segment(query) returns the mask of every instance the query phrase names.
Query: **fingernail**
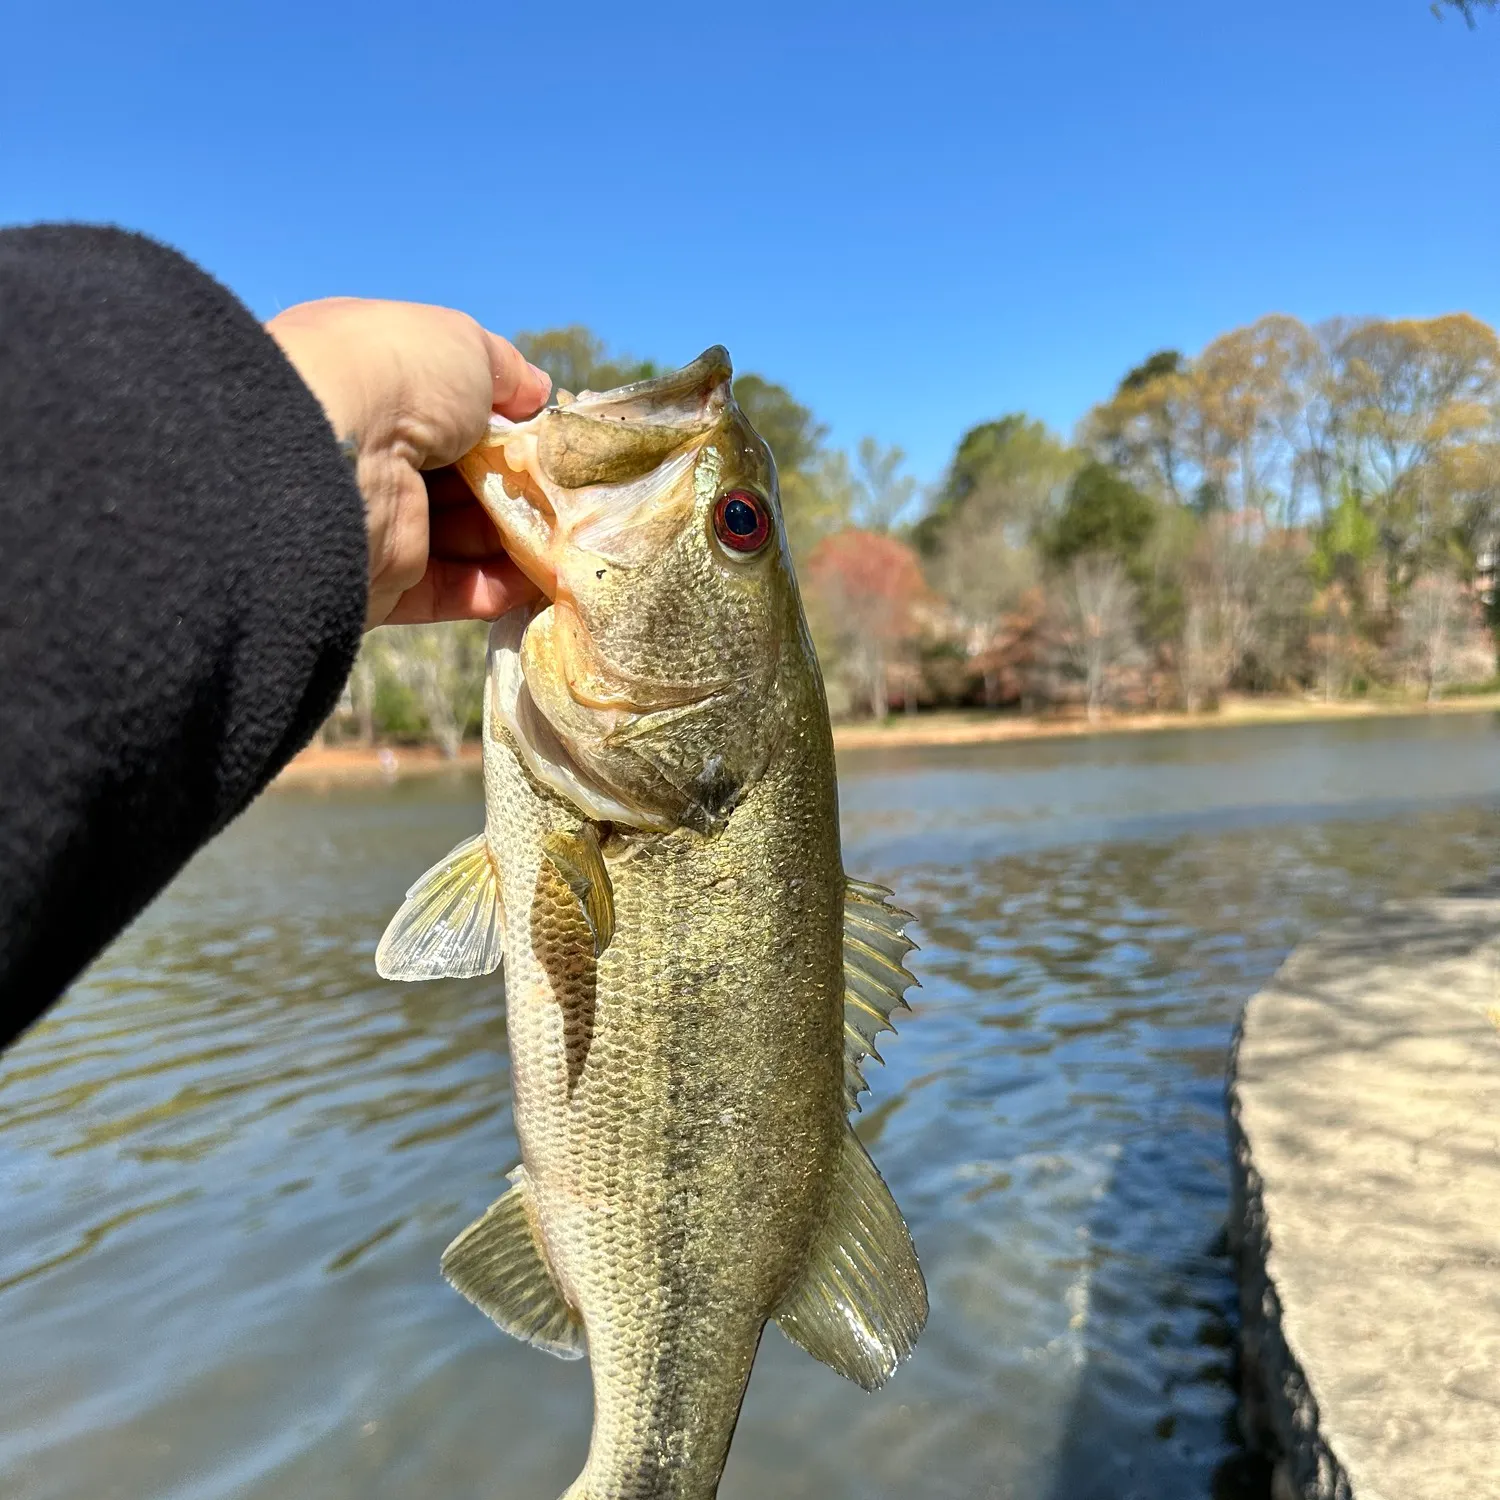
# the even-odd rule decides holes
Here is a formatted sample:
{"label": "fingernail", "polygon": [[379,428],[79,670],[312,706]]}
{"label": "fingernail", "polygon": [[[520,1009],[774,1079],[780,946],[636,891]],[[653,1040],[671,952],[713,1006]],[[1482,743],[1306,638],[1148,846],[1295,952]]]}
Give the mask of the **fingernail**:
{"label": "fingernail", "polygon": [[540,383],[544,390],[550,391],[552,384],[552,380],[550,376],[546,371],[535,365],[528,363],[528,367]]}

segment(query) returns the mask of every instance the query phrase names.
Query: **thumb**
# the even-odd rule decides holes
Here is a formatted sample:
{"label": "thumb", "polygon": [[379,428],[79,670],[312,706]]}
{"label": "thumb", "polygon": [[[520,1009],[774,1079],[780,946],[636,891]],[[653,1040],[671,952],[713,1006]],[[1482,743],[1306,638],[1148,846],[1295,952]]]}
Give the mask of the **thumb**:
{"label": "thumb", "polygon": [[504,416],[517,420],[531,416],[544,405],[551,390],[551,377],[544,371],[528,362],[510,342],[484,329],[485,340],[488,348],[493,391],[492,408]]}

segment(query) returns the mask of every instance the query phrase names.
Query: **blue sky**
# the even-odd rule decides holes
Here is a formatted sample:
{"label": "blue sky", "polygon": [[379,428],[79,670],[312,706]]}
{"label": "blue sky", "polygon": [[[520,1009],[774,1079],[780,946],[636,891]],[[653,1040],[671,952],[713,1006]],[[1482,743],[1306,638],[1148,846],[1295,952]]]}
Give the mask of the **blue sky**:
{"label": "blue sky", "polygon": [[330,292],[405,297],[461,305],[501,332],[582,320],[619,347],[675,363],[723,341],[740,366],[783,380],[851,445],[865,431],[906,447],[921,478],[935,477],[965,426],[1012,409],[1029,410],[1065,432],[1128,366],[1162,345],[1195,350],[1217,332],[1276,309],[1311,320],[1337,313],[1431,314],[1459,308],[1500,323],[1500,17],[1437,23],[1424,0],[903,4],[445,4],[62,2],[12,7],[0,69],[0,221],[75,217],[118,222],[156,234],[192,254],[261,313]]}

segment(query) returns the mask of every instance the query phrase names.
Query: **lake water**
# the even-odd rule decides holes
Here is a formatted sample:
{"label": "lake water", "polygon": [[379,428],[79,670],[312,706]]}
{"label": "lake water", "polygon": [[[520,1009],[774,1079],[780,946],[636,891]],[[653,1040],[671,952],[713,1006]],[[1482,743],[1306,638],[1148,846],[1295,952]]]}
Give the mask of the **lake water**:
{"label": "lake water", "polygon": [[[1233,1287],[1223,1246],[1227,1187],[1221,1079],[1235,1015],[1297,941],[1344,914],[1489,875],[1500,847],[1500,724],[1490,715],[1279,726],[849,755],[841,766],[848,869],[892,886],[920,918],[917,1011],[887,1048],[860,1125],[911,1224],[931,1285],[933,1316],[915,1355],[883,1392],[868,1397],[768,1332],[722,1489],[725,1500],[986,1497],[1051,1500],[1250,1500],[1265,1486],[1234,1437]],[[372,973],[373,944],[410,881],[478,823],[476,780],[457,777],[369,790],[276,790],[206,852],[32,1034],[0,1060],[0,1494],[11,1500],[555,1500],[581,1466],[591,1414],[586,1370],[514,1344],[444,1285],[436,1269],[442,1246],[496,1196],[514,1159],[500,986],[486,981],[386,986]]]}

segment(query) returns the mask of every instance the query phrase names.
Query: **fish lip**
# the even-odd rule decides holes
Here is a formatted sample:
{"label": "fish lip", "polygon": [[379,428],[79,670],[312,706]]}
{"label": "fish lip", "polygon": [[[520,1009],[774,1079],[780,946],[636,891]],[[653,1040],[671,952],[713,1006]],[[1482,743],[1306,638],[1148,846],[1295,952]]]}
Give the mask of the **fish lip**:
{"label": "fish lip", "polygon": [[720,344],[705,349],[694,361],[678,369],[603,392],[581,391],[566,408],[580,415],[597,416],[612,420],[651,420],[666,426],[681,420],[704,422],[715,402],[732,389],[733,367],[727,349]]}

